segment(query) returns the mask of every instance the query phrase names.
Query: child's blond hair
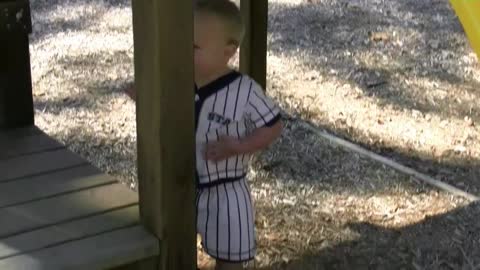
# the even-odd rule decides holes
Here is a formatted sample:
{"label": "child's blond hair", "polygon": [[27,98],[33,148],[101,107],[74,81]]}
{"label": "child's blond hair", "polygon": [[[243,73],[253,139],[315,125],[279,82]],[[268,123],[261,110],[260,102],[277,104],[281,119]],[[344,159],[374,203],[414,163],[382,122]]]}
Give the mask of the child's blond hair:
{"label": "child's blond hair", "polygon": [[215,16],[221,20],[225,24],[227,37],[227,45],[233,45],[239,47],[242,41],[245,34],[245,28],[240,11],[236,4],[229,0],[196,0],[195,3],[195,12],[202,13]]}

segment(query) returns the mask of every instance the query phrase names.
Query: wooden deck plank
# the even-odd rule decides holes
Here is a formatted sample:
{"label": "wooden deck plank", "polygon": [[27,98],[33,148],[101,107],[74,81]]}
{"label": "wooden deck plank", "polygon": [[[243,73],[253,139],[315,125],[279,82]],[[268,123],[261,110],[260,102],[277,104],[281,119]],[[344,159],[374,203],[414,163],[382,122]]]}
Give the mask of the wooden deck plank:
{"label": "wooden deck plank", "polygon": [[38,176],[23,178],[11,182],[0,183],[0,208],[37,200],[47,198],[56,195],[101,185],[114,183],[117,181],[112,177],[104,174],[96,168],[88,164],[85,165]]}
{"label": "wooden deck plank", "polygon": [[28,126],[26,127],[17,128],[9,129],[0,129],[0,141],[9,140],[17,138],[24,138],[30,136],[41,134],[44,134],[38,127],[34,126]]}
{"label": "wooden deck plank", "polygon": [[138,202],[138,195],[121,184],[113,184],[93,188],[29,203],[0,209],[0,239],[29,231],[43,227],[82,218],[118,208],[129,206]]}
{"label": "wooden deck plank", "polygon": [[19,270],[62,270],[66,269],[73,270],[86,270],[106,269],[127,264],[131,262],[155,256],[159,254],[159,243],[157,239],[150,234],[146,232],[142,225],[129,228],[123,229],[76,241],[70,242],[57,246],[30,253],[7,258],[0,261],[0,269]]}
{"label": "wooden deck plank", "polygon": [[151,234],[147,233],[143,227],[138,225],[140,221],[139,214],[138,195],[111,177],[103,173],[32,125],[31,127],[0,131],[0,269],[24,270],[47,269],[98,269],[113,268],[140,260],[158,258],[159,250],[159,241]]}
{"label": "wooden deck plank", "polygon": [[140,261],[136,261],[132,263],[126,264],[128,265],[123,265],[119,267],[110,268],[107,270],[152,270],[152,269],[156,270],[158,269],[159,261],[159,256],[154,256]]}
{"label": "wooden deck plank", "polygon": [[90,217],[83,219],[52,226],[18,235],[0,240],[0,260],[8,257],[15,256],[35,251],[71,241],[78,240],[96,235],[139,224],[139,212],[138,205],[128,207],[116,210],[95,216]]}
{"label": "wooden deck plank", "polygon": [[0,140],[0,160],[24,155],[57,149],[64,148],[65,146],[44,134],[39,133],[35,135],[20,138],[16,138],[4,140]]}
{"label": "wooden deck plank", "polygon": [[35,175],[48,172],[84,164],[87,162],[77,155],[66,149],[62,149],[60,150],[33,154],[27,156],[23,156],[5,160],[0,160],[0,182],[7,181],[18,178]]}

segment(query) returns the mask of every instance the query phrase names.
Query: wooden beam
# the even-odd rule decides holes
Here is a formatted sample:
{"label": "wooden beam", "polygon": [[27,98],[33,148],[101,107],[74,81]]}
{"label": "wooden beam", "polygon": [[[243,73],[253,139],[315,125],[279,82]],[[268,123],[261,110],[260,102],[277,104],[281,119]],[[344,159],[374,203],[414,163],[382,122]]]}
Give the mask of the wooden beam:
{"label": "wooden beam", "polygon": [[0,20],[1,24],[0,29],[0,66],[0,128],[7,128],[27,126],[34,124],[34,117],[30,63],[29,46],[28,34],[31,29],[29,1],[9,1],[0,4]]}
{"label": "wooden beam", "polygon": [[193,2],[186,0],[132,0],[133,13],[135,77],[137,95],[137,115],[138,169],[141,219],[143,224],[160,239],[160,255],[158,269],[195,269],[196,259],[195,192],[194,167],[194,153],[195,149],[194,128],[193,37]]}
{"label": "wooden beam", "polygon": [[240,49],[240,68],[241,72],[248,74],[266,90],[267,62],[267,37],[268,15],[268,0],[241,0],[240,5],[242,14],[246,28],[246,34]]}

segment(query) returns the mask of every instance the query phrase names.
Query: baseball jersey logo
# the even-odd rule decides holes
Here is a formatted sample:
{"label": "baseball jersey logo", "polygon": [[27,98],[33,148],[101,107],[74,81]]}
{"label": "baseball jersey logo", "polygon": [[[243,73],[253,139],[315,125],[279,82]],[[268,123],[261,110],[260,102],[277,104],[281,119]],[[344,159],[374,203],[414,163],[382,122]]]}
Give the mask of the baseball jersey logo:
{"label": "baseball jersey logo", "polygon": [[226,118],[223,116],[214,112],[210,112],[208,115],[208,120],[211,121],[224,125],[227,125],[231,123],[231,119]]}

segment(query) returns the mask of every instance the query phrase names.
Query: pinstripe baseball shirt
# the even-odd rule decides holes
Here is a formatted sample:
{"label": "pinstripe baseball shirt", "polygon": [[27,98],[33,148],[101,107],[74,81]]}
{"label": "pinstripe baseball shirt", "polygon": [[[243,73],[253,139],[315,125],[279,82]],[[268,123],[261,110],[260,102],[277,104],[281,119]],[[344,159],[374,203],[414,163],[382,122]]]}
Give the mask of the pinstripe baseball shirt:
{"label": "pinstripe baseball shirt", "polygon": [[251,78],[236,71],[233,71],[202,87],[195,89],[196,141],[196,173],[197,183],[199,188],[209,187],[223,183],[236,181],[245,177],[250,159],[250,155],[245,154],[234,156],[218,162],[206,161],[204,154],[206,144],[216,141],[224,134],[238,139],[248,136],[254,129],[273,125],[280,120],[280,110],[270,98],[266,97],[261,87]]}

